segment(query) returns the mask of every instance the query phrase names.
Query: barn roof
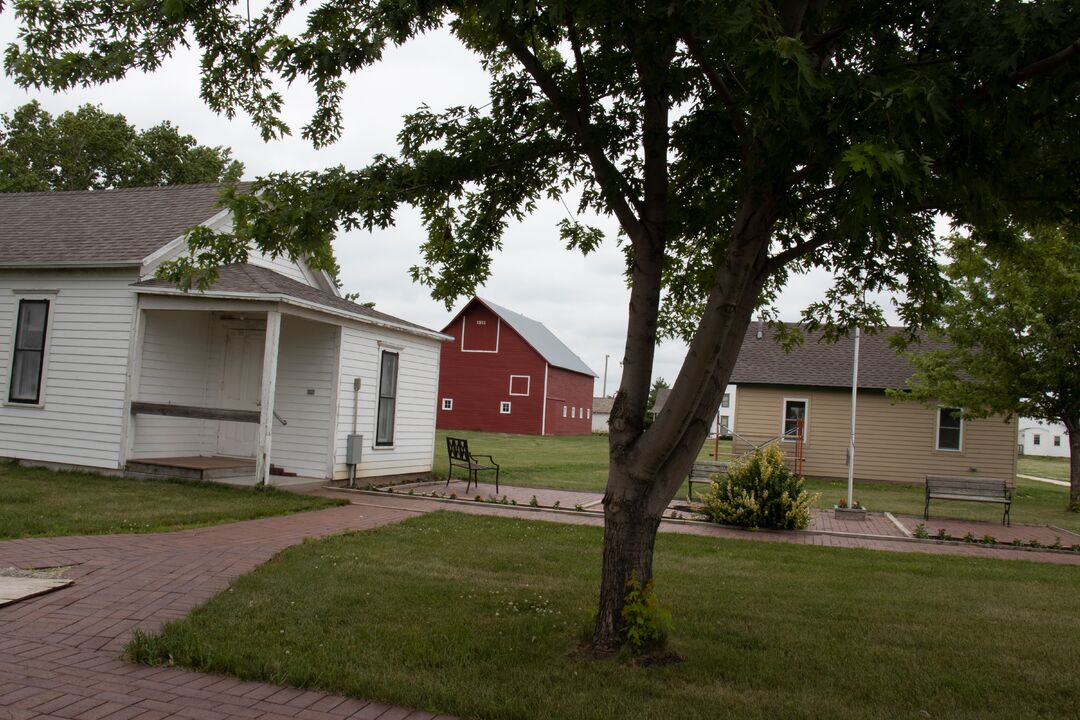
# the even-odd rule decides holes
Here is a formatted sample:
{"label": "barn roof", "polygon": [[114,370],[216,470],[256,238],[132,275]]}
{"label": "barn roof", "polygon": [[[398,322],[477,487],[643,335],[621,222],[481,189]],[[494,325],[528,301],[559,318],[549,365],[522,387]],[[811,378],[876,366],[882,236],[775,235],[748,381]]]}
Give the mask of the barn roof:
{"label": "barn roof", "polygon": [[[821,331],[806,331],[804,342],[787,354],[776,341],[774,328],[752,323],[747,332],[730,380],[732,384],[806,386],[851,388],[854,336],[845,337],[834,343],[825,342]],[[867,389],[903,389],[915,370],[910,362],[890,345],[890,340],[905,330],[898,327],[887,327],[873,334],[863,333],[861,337],[858,386]],[[943,344],[924,340],[916,349],[928,350],[942,348]]]}
{"label": "barn roof", "polygon": [[201,184],[90,191],[64,191],[0,194],[0,266],[108,266],[141,264],[144,259],[180,236],[188,229],[205,222],[222,210],[218,204],[223,184]]}
{"label": "barn roof", "polygon": [[476,297],[472,302],[479,302],[486,306],[514,330],[551,365],[557,367],[595,377],[599,376],[587,366],[585,362],[560,340],[542,323],[515,312],[482,298]]}
{"label": "barn roof", "polygon": [[[282,300],[317,306],[321,308],[347,314],[369,322],[398,327],[404,330],[429,335],[436,335],[441,339],[450,339],[441,333],[375,310],[365,305],[354,303],[338,296],[292,279],[266,268],[245,263],[224,266],[220,268],[216,279],[205,292],[194,290],[187,294],[193,296],[206,295],[220,297],[232,297],[241,296],[248,299]],[[164,294],[186,294],[169,281],[155,278],[133,283],[132,286],[140,290]]]}

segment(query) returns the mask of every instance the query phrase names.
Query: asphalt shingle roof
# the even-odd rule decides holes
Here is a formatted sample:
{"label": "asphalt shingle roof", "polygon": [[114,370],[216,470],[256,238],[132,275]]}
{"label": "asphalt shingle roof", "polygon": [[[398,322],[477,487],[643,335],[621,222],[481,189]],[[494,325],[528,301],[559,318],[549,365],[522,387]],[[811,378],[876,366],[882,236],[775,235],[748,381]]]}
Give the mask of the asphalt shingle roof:
{"label": "asphalt shingle roof", "polygon": [[80,263],[139,264],[142,260],[184,233],[187,229],[204,222],[220,211],[217,205],[223,184],[203,184],[93,191],[0,193],[0,265],[39,265]]}
{"label": "asphalt shingle roof", "polygon": [[614,401],[614,397],[594,397],[592,411],[593,414],[602,413],[610,413],[612,409]]}
{"label": "asphalt shingle roof", "polygon": [[[851,387],[854,335],[844,338],[834,343],[824,342],[821,331],[805,332],[805,341],[787,354],[775,340],[775,330],[765,325],[761,338],[756,337],[760,326],[753,322],[748,329],[730,381],[735,385],[747,384],[834,387]],[[890,339],[902,332],[903,328],[887,327],[874,334],[863,333],[861,337],[858,384],[860,388],[873,389],[904,388],[915,369],[905,357],[897,353],[889,343]],[[939,349],[943,344],[924,340],[912,351]]]}
{"label": "asphalt shingle roof", "polygon": [[[221,267],[216,279],[207,292],[232,293],[267,296],[285,296],[328,308],[342,311],[374,320],[403,326],[428,333],[438,332],[375,310],[367,306],[349,301],[330,293],[294,280],[266,268],[249,264],[235,264]],[[156,278],[133,283],[136,288],[157,288],[180,292],[171,282]],[[191,290],[191,295],[199,295],[199,290]]]}
{"label": "asphalt shingle roof", "polygon": [[498,315],[547,361],[550,365],[595,377],[599,376],[588,367],[586,363],[572,351],[545,326],[537,321],[481,298],[476,298]]}

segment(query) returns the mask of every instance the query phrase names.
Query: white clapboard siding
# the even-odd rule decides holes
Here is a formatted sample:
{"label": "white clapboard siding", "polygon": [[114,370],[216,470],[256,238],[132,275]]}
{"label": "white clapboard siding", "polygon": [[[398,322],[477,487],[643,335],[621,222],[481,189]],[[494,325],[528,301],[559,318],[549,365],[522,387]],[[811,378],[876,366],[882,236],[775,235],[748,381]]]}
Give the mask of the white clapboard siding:
{"label": "white clapboard siding", "polygon": [[[359,377],[363,383],[360,395],[357,432],[364,436],[363,461],[357,469],[357,477],[373,477],[398,474],[427,472],[431,470],[435,428],[435,413],[440,346],[440,342],[389,330],[356,324],[343,328],[341,354],[339,411],[337,435],[335,478],[347,478],[348,468],[345,464],[346,437],[352,431],[354,402],[353,379]],[[393,448],[374,448],[380,340],[399,349],[399,379],[395,425],[395,444]]]}
{"label": "white clapboard siding", "polygon": [[[203,406],[212,404],[208,398],[208,386],[212,315],[206,312],[184,311],[156,311],[146,311],[139,386],[135,396],[138,401]],[[133,424],[133,458],[148,458],[214,454],[208,437],[216,430],[216,423],[207,420],[149,415],[136,415]]]}
{"label": "white clapboard siding", "polygon": [[119,468],[122,460],[121,443],[128,352],[136,298],[129,286],[139,275],[135,271],[105,270],[75,272],[3,271],[0,276],[0,397],[6,400],[10,378],[11,351],[18,301],[21,295],[55,291],[46,344],[46,367],[42,406],[36,408],[13,403],[0,404],[0,456],[112,469]]}
{"label": "white clapboard siding", "polygon": [[288,423],[284,426],[275,421],[272,438],[271,455],[273,464],[304,477],[326,478],[331,438],[331,416],[333,377],[340,330],[338,326],[285,315],[282,320],[274,409]]}

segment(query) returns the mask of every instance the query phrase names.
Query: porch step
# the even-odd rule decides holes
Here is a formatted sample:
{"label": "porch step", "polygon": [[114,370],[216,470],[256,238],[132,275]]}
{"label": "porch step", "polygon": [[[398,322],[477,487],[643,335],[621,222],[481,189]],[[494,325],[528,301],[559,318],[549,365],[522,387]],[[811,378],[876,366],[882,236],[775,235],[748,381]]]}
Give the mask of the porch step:
{"label": "porch step", "polygon": [[133,475],[179,478],[197,480],[211,480],[255,475],[255,463],[252,459],[213,457],[173,457],[171,458],[150,458],[130,460],[126,466],[126,472]]}

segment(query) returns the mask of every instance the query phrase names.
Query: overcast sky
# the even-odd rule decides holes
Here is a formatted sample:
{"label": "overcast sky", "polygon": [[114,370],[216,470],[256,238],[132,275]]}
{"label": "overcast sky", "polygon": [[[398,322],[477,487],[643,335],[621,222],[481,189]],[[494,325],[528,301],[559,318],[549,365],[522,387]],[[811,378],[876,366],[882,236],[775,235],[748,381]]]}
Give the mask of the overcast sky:
{"label": "overcast sky", "polygon": [[[387,53],[382,63],[351,78],[343,105],[345,129],[339,143],[319,151],[299,137],[299,128],[310,118],[314,95],[302,84],[286,89],[285,119],[297,135],[265,144],[244,115],[231,120],[210,111],[199,97],[198,54],[181,51],[153,75],[133,74],[117,83],[59,94],[21,90],[6,75],[0,82],[0,110],[7,112],[35,98],[54,115],[88,102],[100,104],[107,112],[121,113],[140,129],[168,120],[203,144],[228,146],[245,165],[248,178],[274,171],[296,171],[342,164],[350,168],[363,167],[375,153],[395,154],[400,118],[425,103],[437,111],[448,106],[487,103],[487,79],[477,60],[445,33],[439,31]],[[492,277],[478,294],[545,324],[601,376],[609,354],[607,390],[610,395],[618,386],[625,333],[628,293],[622,277],[623,259],[615,243],[615,222],[603,223],[609,239],[588,258],[566,250],[559,242],[556,225],[568,212],[560,205],[550,205],[506,231],[502,250],[494,260]],[[335,244],[344,289],[376,303],[379,310],[441,330],[453,315],[409,279],[408,268],[420,261],[419,246],[424,237],[418,215],[406,208],[399,214],[396,227],[384,232],[341,234]],[[825,291],[826,273],[795,278],[778,303],[782,320],[795,320],[804,306]],[[674,381],[686,347],[679,342],[666,342],[658,349],[654,375]],[[0,47],[17,38],[11,11],[0,13]],[[598,378],[595,395],[602,393]]]}

